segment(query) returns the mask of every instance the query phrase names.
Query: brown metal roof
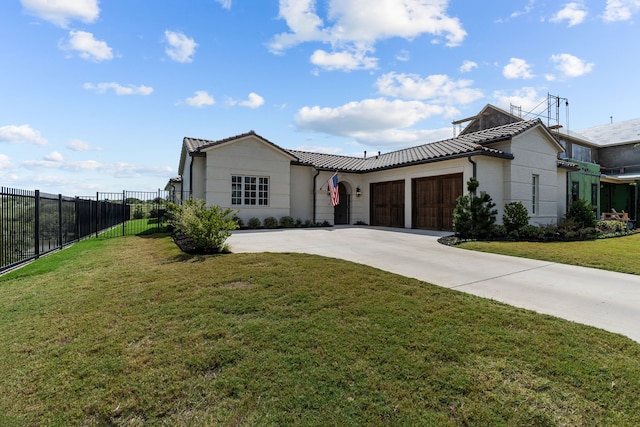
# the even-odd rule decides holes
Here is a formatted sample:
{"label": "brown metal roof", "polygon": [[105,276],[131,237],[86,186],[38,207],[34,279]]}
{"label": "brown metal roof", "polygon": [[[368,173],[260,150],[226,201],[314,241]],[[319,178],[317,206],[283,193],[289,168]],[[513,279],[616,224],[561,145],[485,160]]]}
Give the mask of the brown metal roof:
{"label": "brown metal roof", "polygon": [[521,121],[444,140],[365,158],[342,156],[293,150],[285,150],[299,159],[298,163],[313,166],[319,169],[336,170],[347,172],[368,172],[377,170],[388,169],[416,164],[426,163],[467,156],[472,154],[493,156],[511,159],[513,156],[500,150],[486,146],[489,144],[510,139],[531,128],[542,123],[539,119],[525,121]]}
{"label": "brown metal roof", "polygon": [[216,141],[185,137],[183,142],[190,155],[199,155],[204,149],[249,136],[254,136],[295,158],[294,163],[302,165],[312,166],[319,169],[361,173],[457,158],[472,155],[484,155],[512,159],[513,155],[487,145],[493,143],[508,140],[542,123],[539,119],[522,121],[463,135],[453,138],[421,145],[365,158],[284,149],[264,138],[252,131]]}

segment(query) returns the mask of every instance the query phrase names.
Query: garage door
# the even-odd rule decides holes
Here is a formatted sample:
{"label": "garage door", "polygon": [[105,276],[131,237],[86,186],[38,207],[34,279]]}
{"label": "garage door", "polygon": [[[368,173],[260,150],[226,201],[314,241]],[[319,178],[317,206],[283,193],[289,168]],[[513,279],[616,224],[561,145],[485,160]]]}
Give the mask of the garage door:
{"label": "garage door", "polygon": [[463,174],[452,174],[433,177],[418,178],[412,180],[412,228],[442,230],[452,230],[453,212],[456,205],[456,199],[463,194]]}
{"label": "garage door", "polygon": [[399,227],[404,228],[404,205],[405,201],[404,192],[405,185],[403,180],[378,183],[374,183],[370,185],[370,192],[371,196],[370,209],[371,225],[378,226]]}

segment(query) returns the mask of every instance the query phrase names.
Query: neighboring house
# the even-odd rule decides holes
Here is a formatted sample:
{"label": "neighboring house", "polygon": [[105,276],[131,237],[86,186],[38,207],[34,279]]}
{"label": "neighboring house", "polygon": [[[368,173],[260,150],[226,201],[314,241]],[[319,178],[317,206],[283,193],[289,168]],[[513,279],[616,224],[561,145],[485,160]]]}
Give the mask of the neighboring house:
{"label": "neighboring house", "polygon": [[[505,203],[520,201],[528,210],[533,224],[556,223],[567,211],[568,174],[579,169],[578,164],[560,159],[564,150],[552,132],[539,120],[522,120],[492,106],[488,106],[478,115],[461,122],[470,122],[461,134],[453,138],[387,153],[360,157],[342,156],[285,149],[252,131],[221,140],[184,138],[179,165],[181,190],[209,203],[238,210],[238,216],[246,222],[253,217],[259,218],[291,216],[296,219],[335,224],[353,224],[359,222],[382,226],[444,230],[452,230],[452,215],[457,197],[467,193],[466,184],[471,177],[476,177],[480,184],[478,191],[489,193],[501,215]],[[338,172],[340,203],[334,208],[330,202],[327,181]]]}
{"label": "neighboring house", "polygon": [[[599,214],[615,210],[619,212],[625,211],[632,220],[633,224],[637,224],[639,209],[638,186],[640,179],[640,118],[627,121],[578,130],[573,137],[571,149],[571,157],[584,157],[591,165],[595,164],[599,167],[600,173],[597,181],[599,190],[599,199],[597,205]],[[574,181],[569,181],[574,185]]]}

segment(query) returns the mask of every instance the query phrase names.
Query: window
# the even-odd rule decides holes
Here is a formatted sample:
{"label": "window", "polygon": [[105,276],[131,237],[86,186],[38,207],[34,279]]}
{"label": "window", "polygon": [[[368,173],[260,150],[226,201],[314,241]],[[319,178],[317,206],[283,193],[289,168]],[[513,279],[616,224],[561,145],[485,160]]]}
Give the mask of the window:
{"label": "window", "polygon": [[581,145],[573,144],[572,147],[572,159],[585,162],[592,162],[592,152],[590,148]]}
{"label": "window", "polygon": [[532,177],[532,214],[534,215],[538,214],[539,194],[539,175],[534,174]]}
{"label": "window", "polygon": [[571,200],[572,202],[576,202],[580,197],[580,185],[579,181],[572,181],[571,192]]}
{"label": "window", "polygon": [[591,186],[591,204],[594,206],[598,206],[598,195],[599,187],[597,183],[592,183]]}
{"label": "window", "polygon": [[269,206],[269,178],[267,177],[245,176],[233,175],[231,182],[231,204],[235,205],[256,206],[254,205],[265,206]]}

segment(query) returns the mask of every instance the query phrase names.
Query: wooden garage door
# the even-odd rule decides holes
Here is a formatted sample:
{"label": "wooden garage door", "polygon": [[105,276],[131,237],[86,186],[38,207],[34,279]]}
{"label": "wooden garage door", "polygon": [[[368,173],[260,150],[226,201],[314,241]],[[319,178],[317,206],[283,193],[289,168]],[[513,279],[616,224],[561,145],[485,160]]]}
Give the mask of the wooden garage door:
{"label": "wooden garage door", "polygon": [[371,225],[379,226],[398,227],[404,228],[404,202],[405,204],[404,189],[405,185],[403,180],[394,181],[379,183],[374,183],[370,185],[370,192],[371,196],[370,207]]}
{"label": "wooden garage door", "polygon": [[463,174],[452,174],[433,177],[418,178],[412,180],[412,228],[442,230],[452,230],[453,213],[456,203],[456,199],[463,194]]}

